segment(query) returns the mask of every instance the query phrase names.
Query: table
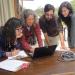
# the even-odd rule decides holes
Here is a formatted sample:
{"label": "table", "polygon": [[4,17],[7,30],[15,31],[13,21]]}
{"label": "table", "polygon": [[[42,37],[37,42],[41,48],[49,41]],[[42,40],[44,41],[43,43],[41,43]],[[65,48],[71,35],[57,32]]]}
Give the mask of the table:
{"label": "table", "polygon": [[31,62],[31,63],[28,69],[25,69],[15,72],[16,73],[10,72],[3,70],[0,69],[0,75],[48,75],[61,73],[70,72],[75,72],[75,61],[67,62],[63,62],[58,60],[60,52],[54,52],[56,53],[52,56],[48,56],[48,57],[41,58],[34,60],[33,60],[29,57],[22,60],[26,60]]}

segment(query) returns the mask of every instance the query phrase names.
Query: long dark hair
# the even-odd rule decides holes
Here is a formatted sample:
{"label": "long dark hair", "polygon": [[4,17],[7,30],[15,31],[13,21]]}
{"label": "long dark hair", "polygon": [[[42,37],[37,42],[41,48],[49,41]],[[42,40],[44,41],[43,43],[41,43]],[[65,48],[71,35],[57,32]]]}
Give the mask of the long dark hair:
{"label": "long dark hair", "polygon": [[62,8],[65,7],[70,11],[69,14],[69,15],[73,14],[73,9],[70,3],[66,1],[62,3],[59,8],[58,12],[58,16],[62,18],[63,17],[64,17],[62,14]]}
{"label": "long dark hair", "polygon": [[13,46],[16,39],[16,32],[15,32],[17,27],[23,26],[22,25],[22,21],[21,23],[20,19],[18,19],[14,17],[12,18],[10,18],[5,24],[3,30],[3,34],[5,38],[5,49],[6,49],[10,46],[8,45]]}
{"label": "long dark hair", "polygon": [[[61,23],[62,20],[69,28],[70,28],[72,20],[71,22],[71,18],[73,14],[73,10],[71,4],[68,2],[66,1],[64,2],[60,5],[58,12],[58,15]],[[66,17],[65,18],[62,14],[62,8],[65,7],[69,10],[69,15]]]}

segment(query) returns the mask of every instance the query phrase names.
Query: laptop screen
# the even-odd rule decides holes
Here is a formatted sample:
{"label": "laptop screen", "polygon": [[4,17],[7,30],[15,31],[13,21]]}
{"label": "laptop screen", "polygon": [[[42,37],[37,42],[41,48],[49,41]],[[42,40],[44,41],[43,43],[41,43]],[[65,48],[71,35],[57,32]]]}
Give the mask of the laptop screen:
{"label": "laptop screen", "polygon": [[54,54],[55,50],[57,46],[58,45],[51,45],[53,46],[49,46],[37,48],[36,47],[33,55],[33,58],[37,58],[45,56],[52,56],[50,55]]}

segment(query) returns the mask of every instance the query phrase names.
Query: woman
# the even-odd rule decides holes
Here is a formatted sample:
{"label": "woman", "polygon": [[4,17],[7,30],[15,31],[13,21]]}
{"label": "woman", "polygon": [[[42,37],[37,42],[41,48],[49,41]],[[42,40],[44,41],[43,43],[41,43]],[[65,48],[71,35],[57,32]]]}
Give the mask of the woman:
{"label": "woman", "polygon": [[20,41],[19,41],[22,36],[23,36],[22,29],[22,23],[19,19],[12,17],[14,18],[10,18],[5,24],[3,28],[2,33],[0,36],[0,53],[2,53],[2,51],[6,52],[2,54],[5,54],[7,56],[16,55],[19,50],[23,48],[22,47]]}
{"label": "woman", "polygon": [[[42,47],[43,45],[42,38],[41,40],[41,35],[40,26],[39,26],[37,22],[36,24],[36,16],[34,12],[32,10],[28,9],[23,12],[24,26],[23,25],[24,30],[23,33],[24,31],[24,36],[26,37],[22,38],[21,42],[24,49],[25,48],[27,51],[34,52],[35,48],[38,47],[39,44],[39,47]],[[37,42],[38,40],[38,43]]]}
{"label": "woman", "polygon": [[70,3],[66,1],[67,2],[64,2],[60,5],[58,13],[59,18],[60,22],[59,20],[60,24],[62,24],[62,20],[67,26],[68,30],[68,42],[69,48],[75,48],[75,15],[73,14],[73,10],[71,4]]}

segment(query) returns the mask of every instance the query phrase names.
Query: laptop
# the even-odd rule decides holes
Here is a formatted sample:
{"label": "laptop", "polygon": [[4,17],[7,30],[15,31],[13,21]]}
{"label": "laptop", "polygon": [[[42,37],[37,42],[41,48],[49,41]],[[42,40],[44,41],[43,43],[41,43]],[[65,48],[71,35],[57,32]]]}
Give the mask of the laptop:
{"label": "laptop", "polygon": [[35,49],[34,53],[29,53],[27,54],[33,58],[33,59],[42,57],[49,56],[53,55],[57,46],[58,45],[51,45],[53,46],[48,46],[36,48]]}

